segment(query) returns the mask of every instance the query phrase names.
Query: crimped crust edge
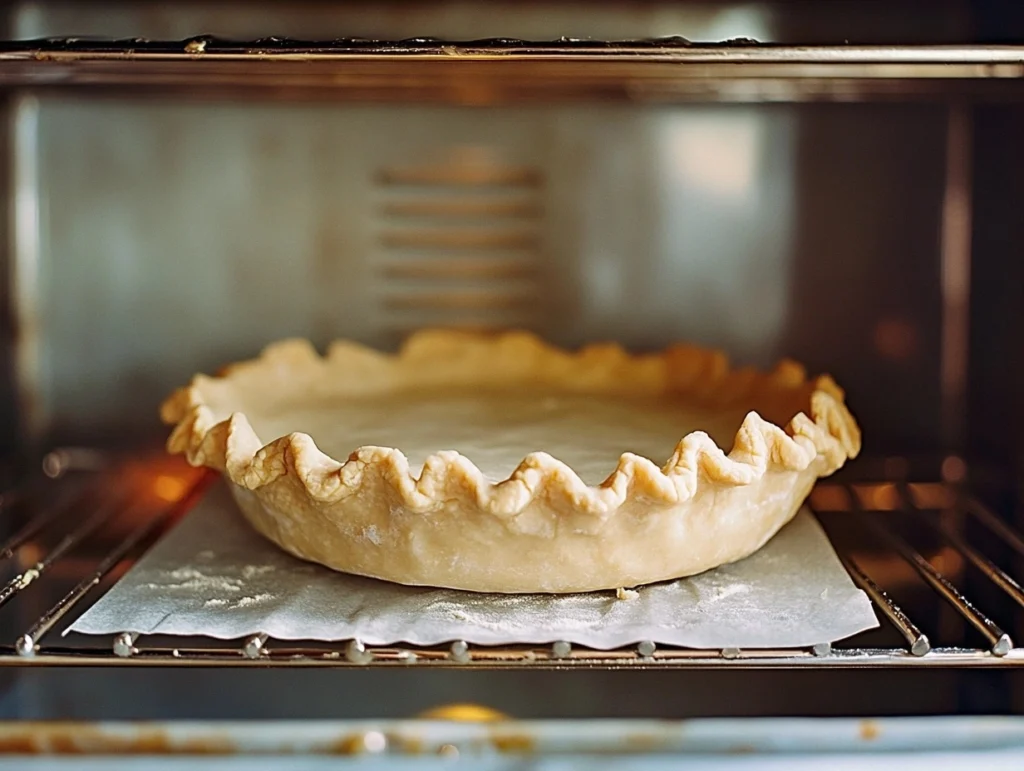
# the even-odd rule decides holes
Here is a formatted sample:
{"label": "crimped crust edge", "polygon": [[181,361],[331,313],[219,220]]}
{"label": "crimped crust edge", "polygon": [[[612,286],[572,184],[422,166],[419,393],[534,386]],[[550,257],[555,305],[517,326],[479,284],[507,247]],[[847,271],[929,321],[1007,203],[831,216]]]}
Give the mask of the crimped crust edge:
{"label": "crimped crust edge", "polygon": [[[843,391],[826,375],[809,380],[800,366],[788,361],[765,373],[747,369],[731,370],[722,352],[680,345],[653,356],[631,356],[616,346],[592,346],[571,354],[522,331],[493,336],[447,331],[424,331],[412,336],[396,355],[387,355],[350,343],[335,343],[322,358],[306,341],[288,340],[268,347],[258,358],[229,367],[219,378],[196,376],[190,385],[175,391],[160,408],[163,421],[174,426],[166,446],[170,452],[183,454],[191,464],[220,470],[235,484],[254,491],[283,478],[294,478],[314,503],[333,504],[370,486],[386,485],[396,502],[411,510],[428,512],[455,498],[502,518],[516,515],[542,496],[554,507],[607,516],[632,498],[669,506],[686,502],[707,485],[752,486],[771,471],[800,472],[819,462],[818,477],[830,474],[860,452],[860,429],[845,405]],[[632,453],[623,454],[613,472],[600,485],[588,486],[570,467],[544,452],[530,452],[505,481],[490,482],[470,459],[450,450],[428,456],[417,479],[400,449],[366,446],[356,449],[343,463],[320,451],[309,434],[293,433],[263,444],[241,411],[217,422],[202,391],[207,387],[230,388],[234,378],[279,380],[288,377],[289,366],[308,378],[324,371],[343,372],[348,366],[387,378],[401,370],[414,379],[418,360],[430,361],[433,371],[444,371],[438,359],[454,361],[467,354],[497,361],[512,348],[524,364],[509,376],[528,382],[561,383],[568,390],[577,390],[581,378],[592,391],[630,391],[630,370],[646,373],[636,390],[658,388],[712,407],[750,402],[771,410],[778,405],[806,402],[807,411],[799,411],[782,428],[753,410],[746,415],[728,455],[705,432],[695,431],[682,438],[663,467]],[[457,381],[464,386],[478,385],[492,375],[482,367],[478,377],[471,371]]]}

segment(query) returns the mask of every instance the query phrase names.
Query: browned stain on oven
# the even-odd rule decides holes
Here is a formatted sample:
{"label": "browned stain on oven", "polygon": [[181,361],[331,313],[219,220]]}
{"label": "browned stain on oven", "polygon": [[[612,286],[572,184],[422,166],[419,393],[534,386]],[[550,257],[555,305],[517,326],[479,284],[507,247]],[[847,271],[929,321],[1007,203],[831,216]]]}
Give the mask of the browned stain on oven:
{"label": "browned stain on oven", "polygon": [[234,745],[226,739],[213,737],[189,739],[175,742],[160,730],[145,730],[133,736],[122,736],[110,735],[97,731],[91,736],[59,734],[50,737],[50,752],[57,754],[96,754],[163,755],[179,754],[188,755],[218,755],[231,754],[236,751]]}
{"label": "browned stain on oven", "polygon": [[627,735],[624,740],[624,744],[629,748],[640,752],[654,752],[664,748],[665,742],[655,734],[635,734]]}
{"label": "browned stain on oven", "polygon": [[354,734],[343,736],[330,743],[327,749],[327,753],[341,755],[356,755],[366,752],[366,747],[363,733]]}
{"label": "browned stain on oven", "polygon": [[393,748],[402,754],[416,755],[423,754],[426,749],[424,741],[421,737],[412,735],[392,733],[393,734],[385,734],[388,742],[388,746]]}
{"label": "browned stain on oven", "polygon": [[37,738],[27,734],[21,733],[13,735],[6,735],[0,736],[0,755],[7,754],[37,754],[42,751],[39,746]]}
{"label": "browned stain on oven", "polygon": [[875,740],[880,736],[881,732],[880,727],[875,720],[866,719],[859,722],[859,735],[862,740],[867,741],[871,741]]}
{"label": "browned stain on oven", "polygon": [[496,732],[489,735],[490,741],[493,747],[500,752],[508,754],[524,754],[531,753],[535,747],[535,740],[527,734],[515,733]]}
{"label": "browned stain on oven", "polygon": [[183,741],[175,745],[177,751],[183,754],[210,755],[220,755],[233,754],[238,751],[233,742],[226,738],[209,737],[204,739],[192,739]]}
{"label": "browned stain on oven", "polygon": [[108,733],[100,729],[76,724],[26,722],[0,729],[0,754],[47,754],[68,755],[75,754],[198,755],[222,755],[237,752],[234,744],[225,737],[213,736],[175,740],[163,731],[153,728],[140,728],[131,733]]}
{"label": "browned stain on oven", "polygon": [[740,744],[729,747],[726,754],[735,755],[743,755],[754,754],[758,751],[755,746],[747,744]]}

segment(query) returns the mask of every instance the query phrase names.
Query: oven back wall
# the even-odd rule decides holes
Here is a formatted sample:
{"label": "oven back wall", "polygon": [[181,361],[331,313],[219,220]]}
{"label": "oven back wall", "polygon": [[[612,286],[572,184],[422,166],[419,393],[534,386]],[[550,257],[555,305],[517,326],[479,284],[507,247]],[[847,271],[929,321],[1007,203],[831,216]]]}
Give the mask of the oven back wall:
{"label": "oven back wall", "polygon": [[22,95],[14,101],[16,268],[21,313],[18,360],[29,430],[66,439],[154,434],[159,399],[193,374],[257,352],[266,342],[297,334],[321,345],[338,336],[392,349],[407,332],[422,326],[525,327],[566,345],[613,338],[641,350],[685,339],[727,349],[739,362],[768,365],[781,356],[794,356],[843,382],[875,450],[934,444],[939,407],[940,243],[947,109],[934,105],[590,106],[487,108],[160,102]]}
{"label": "oven back wall", "polygon": [[[609,105],[471,109],[328,104],[195,102],[58,96],[9,94],[6,123],[13,226],[8,234],[14,354],[22,435],[44,440],[129,441],[160,435],[154,407],[189,375],[256,352],[264,343],[290,333],[323,342],[340,335],[391,348],[417,325],[526,326],[565,344],[611,338],[645,349],[684,337],[727,348],[739,361],[764,364],[786,354],[839,377],[868,433],[868,453],[932,447],[939,436],[940,234],[947,113],[945,106],[853,105],[646,108]],[[488,37],[628,39],[679,34],[699,42],[744,37],[770,42],[950,43],[971,40],[970,3],[957,0],[819,3],[814,0],[589,2],[552,0],[543,3],[387,0],[372,3],[92,0],[77,2],[22,0],[5,6],[8,36],[23,39],[57,36],[182,38],[207,32],[234,39],[436,36],[452,40]]]}

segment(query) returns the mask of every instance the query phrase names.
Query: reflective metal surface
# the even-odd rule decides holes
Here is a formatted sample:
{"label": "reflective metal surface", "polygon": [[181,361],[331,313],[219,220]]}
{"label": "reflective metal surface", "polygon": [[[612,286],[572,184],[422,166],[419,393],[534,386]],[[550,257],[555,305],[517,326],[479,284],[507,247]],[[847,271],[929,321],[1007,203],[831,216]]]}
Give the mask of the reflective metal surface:
{"label": "reflective metal surface", "polygon": [[1018,99],[1024,72],[1024,47],[793,47],[657,45],[543,46],[525,43],[476,44],[448,43],[378,45],[250,43],[239,46],[192,40],[170,43],[124,42],[103,50],[64,44],[10,44],[0,50],[0,86],[42,88],[115,88],[172,94],[286,96],[292,99],[327,95],[365,101],[414,100],[476,105],[610,99],[645,102],[852,101],[925,99],[942,101],[954,95],[985,100]]}
{"label": "reflective metal surface", "polygon": [[923,105],[748,105],[642,109],[604,105],[464,109],[447,107],[148,102],[27,95],[13,103],[18,213],[13,236],[23,423],[35,437],[57,434],[77,441],[159,435],[154,404],[192,375],[253,354],[274,338],[305,335],[321,346],[340,336],[388,349],[419,326],[527,327],[562,345],[612,339],[637,350],[688,340],[726,349],[737,361],[765,366],[786,355],[834,375],[846,387],[871,448],[932,448],[941,440],[943,300],[939,255],[946,186],[948,109]]}
{"label": "reflective metal surface", "polygon": [[31,755],[192,755],[215,756],[377,755],[477,759],[499,756],[538,757],[649,755],[706,756],[754,754],[779,757],[797,753],[819,753],[819,761],[831,756],[873,756],[894,751],[944,753],[977,750],[1012,752],[1014,757],[1024,757],[1024,720],[1011,718],[864,720],[744,720],[630,721],[626,720],[537,722],[512,720],[501,716],[475,719],[392,721],[222,722],[214,725],[192,722],[140,725],[110,722],[85,725],[67,722],[21,725],[0,725],[0,753]]}
{"label": "reflective metal surface", "polygon": [[[486,15],[461,2],[336,7],[313,3],[285,12],[276,4],[187,4],[25,2],[12,5],[9,27],[14,39],[77,35],[77,42],[8,43],[0,57],[0,80],[23,85],[9,94],[13,341],[22,435],[38,440],[123,441],[159,433],[152,405],[196,370],[210,371],[283,336],[304,335],[320,345],[345,336],[388,349],[419,326],[528,327],[564,345],[609,338],[640,349],[687,339],[724,348],[740,362],[764,365],[790,355],[844,383],[874,452],[963,447],[965,440],[972,285],[972,137],[979,98],[1022,99],[1023,48],[971,45],[963,3],[934,3],[926,16],[899,2],[866,12],[859,4],[703,3],[600,6],[580,15],[573,3],[492,7]],[[504,41],[449,46],[427,39],[388,45],[351,39],[401,39],[426,32],[454,41],[494,35],[556,42],[540,46]],[[615,45],[557,39],[563,35],[601,40],[685,36],[699,45],[673,40]],[[741,36],[773,45],[705,45]],[[181,41],[96,43],[95,36]],[[283,39],[341,39],[350,41],[313,47]],[[794,104],[816,98],[858,104]],[[1021,197],[1003,190],[1008,210]],[[89,85],[108,84],[101,98]]]}

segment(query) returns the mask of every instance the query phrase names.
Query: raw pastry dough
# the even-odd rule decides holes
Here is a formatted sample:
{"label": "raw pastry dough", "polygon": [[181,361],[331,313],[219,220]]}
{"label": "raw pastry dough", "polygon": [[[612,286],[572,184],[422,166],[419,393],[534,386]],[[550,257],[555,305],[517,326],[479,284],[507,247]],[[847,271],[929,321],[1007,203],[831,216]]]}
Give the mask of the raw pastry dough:
{"label": "raw pastry dough", "polygon": [[577,592],[634,586],[694,574],[752,554],[795,514],[817,478],[831,473],[860,450],[859,429],[843,403],[843,393],[827,376],[808,381],[801,366],[786,361],[770,373],[730,369],[723,354],[682,345],[656,355],[630,356],[614,345],[593,346],[576,353],[558,350],[523,332],[490,336],[430,330],[413,336],[395,357],[349,343],[335,343],[324,358],[302,340],[271,345],[257,360],[232,366],[219,378],[199,376],[164,403],[161,416],[174,427],[168,449],[224,473],[244,514],[258,531],[295,555],[344,571],[402,583],[492,592]]}

